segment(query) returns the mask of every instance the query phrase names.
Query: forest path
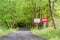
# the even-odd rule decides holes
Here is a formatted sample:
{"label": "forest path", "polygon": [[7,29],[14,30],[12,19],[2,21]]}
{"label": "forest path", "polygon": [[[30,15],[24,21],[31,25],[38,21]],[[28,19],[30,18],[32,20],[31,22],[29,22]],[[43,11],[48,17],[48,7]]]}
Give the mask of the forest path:
{"label": "forest path", "polygon": [[[0,38],[0,40],[44,40],[46,39],[40,38],[32,34],[30,30],[26,30],[25,28],[20,28],[22,29],[16,32],[5,36]],[[23,29],[24,29],[24,30],[23,31]]]}

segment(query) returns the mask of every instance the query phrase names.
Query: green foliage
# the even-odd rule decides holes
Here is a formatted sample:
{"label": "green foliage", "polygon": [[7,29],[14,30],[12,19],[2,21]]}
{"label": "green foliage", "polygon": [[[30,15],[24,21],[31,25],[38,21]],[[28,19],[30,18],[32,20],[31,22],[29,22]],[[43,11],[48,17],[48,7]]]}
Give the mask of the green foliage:
{"label": "green foliage", "polygon": [[5,29],[0,29],[0,37],[4,36],[11,33],[16,31],[18,29],[7,29],[3,28]]}
{"label": "green foliage", "polygon": [[[22,22],[26,24],[26,26],[30,26],[32,23],[32,19],[33,21],[34,16],[38,17],[38,13],[42,14],[43,18],[44,17],[48,16],[50,21],[50,13],[49,8],[49,4],[48,0],[0,0],[0,27],[5,27],[10,28],[12,26],[16,26],[17,23]],[[56,5],[59,4],[59,0],[58,2],[57,0]],[[59,16],[57,15],[60,15],[56,13],[55,15]],[[40,11],[39,9],[40,7]],[[55,7],[56,7],[56,6],[55,5]],[[38,12],[38,10],[39,10],[39,11]]]}
{"label": "green foliage", "polygon": [[[3,28],[7,29],[7,28],[10,28],[13,27],[14,28],[14,27],[17,27],[18,22],[19,24],[22,24],[22,23],[26,26],[29,27],[29,26],[32,26],[32,24],[33,22],[32,22],[34,18],[34,15],[35,17],[38,17],[38,15],[39,13],[42,14],[42,17],[48,17],[49,21],[51,20],[51,16],[50,15],[49,3],[48,0],[0,0],[0,28],[1,28],[0,32],[4,32],[4,31],[2,31]],[[42,29],[40,32],[39,30],[36,30],[36,33],[38,33],[41,36],[46,38],[50,38],[50,40],[52,40],[52,39],[57,40],[59,37],[58,35],[60,35],[59,33],[60,33],[59,29],[57,31],[54,29],[53,28],[46,28],[46,29]],[[54,15],[55,15],[55,17],[60,17],[60,9],[59,8],[60,8],[60,0],[58,0],[55,2],[55,4],[54,4]],[[55,37],[56,39],[54,39]],[[34,31],[35,32],[35,30]],[[40,10],[39,10],[40,9]],[[41,17],[40,17],[41,18]],[[57,35],[58,34],[58,35]]]}
{"label": "green foliage", "polygon": [[60,0],[57,0],[55,3],[54,8],[55,13],[54,11],[55,14],[53,15],[56,15],[54,16],[59,18],[60,16]]}
{"label": "green foliage", "polygon": [[51,27],[47,28],[45,28],[40,30],[36,29],[32,30],[32,33],[38,36],[45,38],[49,40],[60,40],[60,28],[55,29]]}

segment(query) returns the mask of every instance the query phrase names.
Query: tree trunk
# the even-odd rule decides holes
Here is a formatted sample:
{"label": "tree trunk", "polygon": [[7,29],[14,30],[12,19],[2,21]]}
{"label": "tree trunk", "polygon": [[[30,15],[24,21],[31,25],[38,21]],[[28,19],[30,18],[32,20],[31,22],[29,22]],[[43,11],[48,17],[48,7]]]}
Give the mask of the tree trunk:
{"label": "tree trunk", "polygon": [[53,28],[57,28],[55,26],[54,18],[54,14],[53,16],[54,12],[54,2],[53,2],[49,0],[49,4],[50,10],[51,17],[53,26],[55,27]]}
{"label": "tree trunk", "polygon": [[46,27],[50,26],[47,24],[49,24],[48,21],[49,23],[48,17],[47,15],[47,18]]}

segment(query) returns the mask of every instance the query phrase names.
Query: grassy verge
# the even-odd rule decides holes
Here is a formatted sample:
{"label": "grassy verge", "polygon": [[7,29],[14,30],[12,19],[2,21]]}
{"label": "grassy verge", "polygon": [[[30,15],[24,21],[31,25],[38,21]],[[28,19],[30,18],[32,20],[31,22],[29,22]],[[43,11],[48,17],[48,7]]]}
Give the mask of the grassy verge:
{"label": "grassy verge", "polygon": [[19,29],[13,29],[9,28],[11,29],[0,29],[0,37],[4,36],[17,31]]}
{"label": "grassy verge", "polygon": [[33,34],[34,34],[40,37],[45,38],[48,40],[60,40],[60,28],[55,29],[52,27],[48,27],[50,28],[45,28],[38,30],[40,29],[36,29],[36,28],[31,30]]}

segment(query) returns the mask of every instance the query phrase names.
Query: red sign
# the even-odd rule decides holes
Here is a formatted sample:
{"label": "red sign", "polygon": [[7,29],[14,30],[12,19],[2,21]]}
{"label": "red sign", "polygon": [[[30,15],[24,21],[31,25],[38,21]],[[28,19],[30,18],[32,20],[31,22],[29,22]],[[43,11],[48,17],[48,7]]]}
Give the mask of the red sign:
{"label": "red sign", "polygon": [[42,21],[43,23],[48,21],[48,19],[46,18],[42,18]]}

